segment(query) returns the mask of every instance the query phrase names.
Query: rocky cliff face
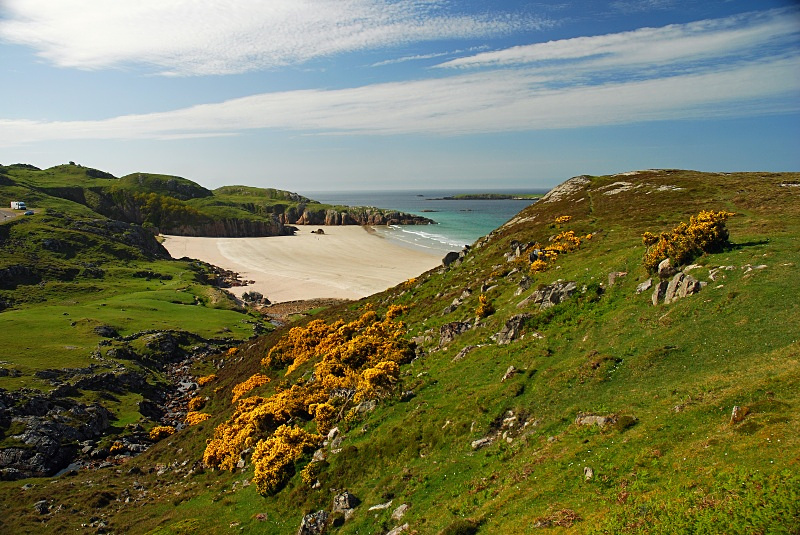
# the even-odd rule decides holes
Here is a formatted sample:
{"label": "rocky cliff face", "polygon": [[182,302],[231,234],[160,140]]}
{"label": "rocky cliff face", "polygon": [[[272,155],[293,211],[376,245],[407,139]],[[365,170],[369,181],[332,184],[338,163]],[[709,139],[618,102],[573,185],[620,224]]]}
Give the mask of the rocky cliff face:
{"label": "rocky cliff face", "polygon": [[341,211],[330,209],[324,210],[310,208],[301,204],[296,208],[291,208],[279,216],[280,221],[285,224],[308,225],[417,225],[435,224],[433,220],[421,216],[395,211],[387,211],[369,208],[351,208]]}

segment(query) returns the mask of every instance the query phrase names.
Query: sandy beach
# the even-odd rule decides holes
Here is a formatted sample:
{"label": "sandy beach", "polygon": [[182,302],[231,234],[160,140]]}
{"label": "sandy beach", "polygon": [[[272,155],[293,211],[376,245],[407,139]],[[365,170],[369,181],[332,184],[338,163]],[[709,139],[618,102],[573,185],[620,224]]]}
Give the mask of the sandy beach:
{"label": "sandy beach", "polygon": [[[164,245],[174,258],[191,257],[239,273],[243,280],[253,280],[254,284],[230,290],[239,296],[246,291],[258,291],[274,303],[317,298],[357,299],[385,290],[441,264],[441,255],[406,248],[380,236],[366,227],[354,226],[309,226],[300,228],[295,236],[281,236],[257,238],[207,238],[176,236],[165,236]],[[311,234],[321,228],[325,234]]]}

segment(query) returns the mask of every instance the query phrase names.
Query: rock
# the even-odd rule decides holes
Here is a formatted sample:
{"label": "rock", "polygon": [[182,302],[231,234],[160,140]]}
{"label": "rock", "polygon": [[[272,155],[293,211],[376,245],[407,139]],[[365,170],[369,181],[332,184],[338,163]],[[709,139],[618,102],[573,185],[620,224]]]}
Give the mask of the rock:
{"label": "rock", "polygon": [[342,512],[343,513],[356,507],[360,504],[360,500],[354,495],[347,491],[342,492],[333,497],[332,513]]}
{"label": "rock", "polygon": [[397,507],[392,513],[391,518],[393,520],[399,521],[405,514],[410,507],[409,505],[404,503]]}
{"label": "rock", "polygon": [[676,269],[672,266],[669,258],[663,260],[658,264],[657,271],[658,275],[660,279],[666,279],[671,277],[676,274]]}
{"label": "rock", "polygon": [[734,425],[742,421],[746,417],[749,412],[749,408],[745,406],[734,406],[732,410],[730,421],[730,425]]}
{"label": "rock", "polygon": [[571,297],[573,293],[577,290],[577,283],[573,281],[568,282],[558,281],[535,291],[528,297],[518,304],[517,307],[521,308],[533,305],[543,310],[560,303]]}
{"label": "rock", "polygon": [[382,504],[378,504],[370,507],[367,511],[372,511],[383,510],[387,509],[391,506],[393,501],[391,500],[387,502]]}
{"label": "rock", "polygon": [[386,534],[388,535],[398,535],[405,531],[409,529],[409,525],[410,524],[406,523],[404,524],[396,527],[391,530]]}
{"label": "rock", "polygon": [[648,290],[652,287],[653,283],[653,282],[652,278],[648,278],[647,280],[643,282],[638,285],[635,292],[637,295],[642,293]]}
{"label": "rock", "polygon": [[452,322],[442,325],[440,328],[440,339],[439,346],[441,347],[453,341],[455,337],[465,332],[471,328],[471,324],[467,322]]}
{"label": "rock", "polygon": [[616,415],[603,416],[586,413],[579,413],[576,417],[575,424],[580,425],[595,425],[602,427],[612,424],[616,422]]}
{"label": "rock", "polygon": [[591,480],[593,477],[594,473],[592,468],[587,466],[588,467],[584,467],[584,480],[587,481]]}
{"label": "rock", "polygon": [[377,400],[367,400],[361,402],[355,406],[353,410],[360,414],[365,414],[363,413],[369,412],[373,410],[377,407]]}
{"label": "rock", "polygon": [[608,274],[608,287],[609,287],[613,286],[618,278],[621,278],[627,275],[627,272],[612,272]]}
{"label": "rock", "polygon": [[470,351],[474,350],[477,346],[471,345],[467,345],[462,349],[453,357],[452,362],[457,362],[463,359]]}
{"label": "rock", "polygon": [[104,326],[98,326],[93,329],[94,333],[98,335],[105,338],[115,338],[120,337],[118,333],[113,327],[102,325]]}
{"label": "rock", "polygon": [[525,313],[512,316],[511,318],[507,320],[502,330],[493,336],[493,338],[498,345],[506,345],[518,339],[522,336],[523,327],[526,320],[531,317],[531,314]]}
{"label": "rock", "polygon": [[297,535],[320,535],[326,532],[329,515],[326,511],[320,509],[319,511],[305,515],[302,520]]}
{"label": "rock", "polygon": [[493,437],[483,437],[485,438],[478,439],[471,442],[471,446],[473,450],[477,450],[490,445],[493,443],[494,439]]}
{"label": "rock", "polygon": [[702,287],[699,281],[698,281],[691,276],[681,272],[676,274],[668,284],[664,297],[664,303],[669,304],[678,299],[692,295],[700,291]]}
{"label": "rock", "polygon": [[335,428],[330,429],[327,435],[327,440],[332,440],[337,437],[340,433],[340,431],[338,427],[333,427]]}
{"label": "rock", "polygon": [[42,500],[38,501],[34,504],[34,509],[41,515],[47,514],[50,509],[47,499]]}
{"label": "rock", "polygon": [[537,202],[544,203],[557,202],[570,196],[584,189],[586,185],[590,184],[591,178],[582,174],[581,176],[572,177],[551,190]]}
{"label": "rock", "polygon": [[656,306],[665,296],[668,285],[668,281],[660,281],[655,287],[652,296],[651,300],[653,305]]}
{"label": "rock", "polygon": [[456,262],[461,258],[458,252],[450,251],[452,252],[448,252],[442,260],[442,264],[446,267],[448,267]]}
{"label": "rock", "polygon": [[517,373],[518,373],[518,370],[512,365],[510,365],[506,371],[503,377],[502,376],[501,382],[503,382],[510,378]]}

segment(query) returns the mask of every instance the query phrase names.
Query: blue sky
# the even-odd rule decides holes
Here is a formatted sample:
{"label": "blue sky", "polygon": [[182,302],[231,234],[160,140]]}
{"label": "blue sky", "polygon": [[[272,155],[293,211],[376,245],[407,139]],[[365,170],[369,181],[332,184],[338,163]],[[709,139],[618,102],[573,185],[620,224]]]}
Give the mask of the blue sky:
{"label": "blue sky", "polygon": [[646,168],[683,168],[710,171],[800,171],[800,6],[792,0],[616,0],[612,1],[268,0],[200,2],[193,0],[4,0],[0,1],[0,164],[27,162],[43,168],[72,161],[121,175],[139,171],[180,175],[212,188],[228,184],[244,184],[301,191],[372,189],[544,188],[579,174],[607,174]]}

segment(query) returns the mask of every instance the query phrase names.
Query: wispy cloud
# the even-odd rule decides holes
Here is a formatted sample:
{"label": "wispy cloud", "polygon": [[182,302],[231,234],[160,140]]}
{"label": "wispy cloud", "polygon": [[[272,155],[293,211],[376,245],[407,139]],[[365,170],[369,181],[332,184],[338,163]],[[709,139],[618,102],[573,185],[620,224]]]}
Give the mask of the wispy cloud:
{"label": "wispy cloud", "polygon": [[472,47],[467,50],[459,50],[440,52],[425,54],[420,54],[390,59],[374,63],[369,66],[373,67],[377,67],[391,65],[413,61],[420,61],[422,60],[439,58],[449,56],[453,56],[467,52],[471,53],[487,49],[486,44],[478,47]]}
{"label": "wispy cloud", "polygon": [[284,129],[320,133],[368,134],[372,135],[417,134],[459,135],[477,133],[524,131],[618,124],[656,120],[737,116],[800,111],[800,56],[765,62],[756,62],[702,74],[695,73],[659,79],[551,89],[552,80],[524,71],[491,71],[432,80],[383,84],[333,91],[310,90],[263,94],[163,113],[123,116],[100,121],[45,122],[0,120],[0,145],[9,146],[22,143],[58,139],[168,139],[195,136],[226,135],[256,129]]}
{"label": "wispy cloud", "polygon": [[717,61],[735,59],[744,55],[750,56],[776,45],[797,44],[800,37],[800,27],[797,10],[775,10],[762,13],[755,13],[657,28],[642,28],[634,31],[553,41],[488,52],[452,60],[438,65],[443,68],[475,68],[537,64],[541,66],[554,65],[560,68],[564,62],[569,62],[569,69],[604,70],[613,67],[637,68],[643,65],[680,65],[688,62],[712,59]]}
{"label": "wispy cloud", "polygon": [[[798,27],[777,12],[608,35],[566,40],[472,56],[460,64],[474,70],[442,70],[432,79],[376,84],[337,90],[305,90],[268,93],[159,113],[120,116],[98,121],[41,122],[14,120],[0,121],[0,146],[56,139],[164,139],[237,134],[260,129],[290,130],[315,134],[358,134],[381,135],[408,134],[452,135],[525,131],[631,123],[647,121],[727,117],[800,111],[800,48],[797,44]],[[569,69],[557,63],[571,61]]]}
{"label": "wispy cloud", "polygon": [[41,57],[61,67],[96,69],[134,65],[148,65],[165,75],[192,75],[229,74],[300,63],[319,57],[365,49],[429,40],[489,36],[547,25],[546,21],[529,16],[520,17],[458,14],[447,9],[450,3],[443,0],[286,0],[231,2],[198,2],[194,0],[146,0],[126,1],[88,0],[4,0],[1,4],[0,40],[33,47]]}

